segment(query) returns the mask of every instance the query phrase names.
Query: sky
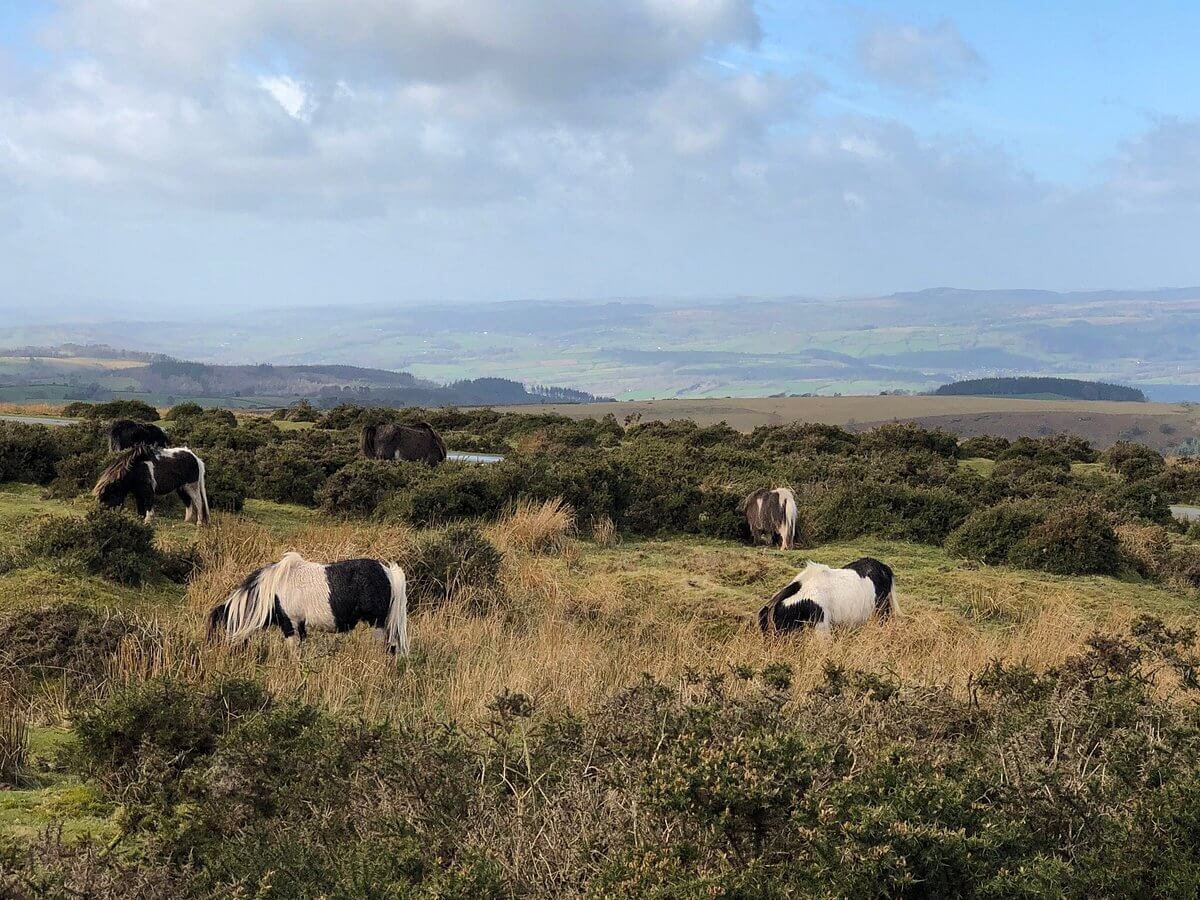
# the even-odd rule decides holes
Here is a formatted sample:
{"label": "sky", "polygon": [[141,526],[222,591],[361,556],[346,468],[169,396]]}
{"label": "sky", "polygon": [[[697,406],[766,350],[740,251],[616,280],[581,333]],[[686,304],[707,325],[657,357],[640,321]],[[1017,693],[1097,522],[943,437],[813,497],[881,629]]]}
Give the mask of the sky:
{"label": "sky", "polygon": [[118,310],[140,319],[160,313],[302,305],[439,303],[560,298],[869,295],[929,287],[1087,289],[1200,284],[1200,54],[1200,4],[1185,2],[827,2],[804,0],[4,0],[0,4],[0,312],[9,317],[59,310]]}

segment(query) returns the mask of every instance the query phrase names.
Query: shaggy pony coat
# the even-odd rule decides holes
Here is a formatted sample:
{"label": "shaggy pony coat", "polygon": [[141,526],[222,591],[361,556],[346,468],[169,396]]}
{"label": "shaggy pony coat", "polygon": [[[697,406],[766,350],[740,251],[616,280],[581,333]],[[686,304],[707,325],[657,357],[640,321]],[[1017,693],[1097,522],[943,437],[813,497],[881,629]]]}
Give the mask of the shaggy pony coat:
{"label": "shaggy pony coat", "polygon": [[883,619],[900,612],[895,598],[893,572],[887,565],[873,558],[861,558],[840,569],[811,562],[761,609],[758,616],[760,628],[765,632],[810,627],[827,635],[833,627],[858,627],[875,615]]}
{"label": "shaggy pony coat", "polygon": [[203,461],[189,449],[184,447],[162,449],[139,445],[121,453],[102,475],[92,490],[103,506],[120,507],[130,495],[134,496],[139,514],[149,523],[154,513],[155,497],[175,492],[186,507],[185,521],[194,521],[198,525],[207,525],[211,516],[205,486],[205,467]]}
{"label": "shaggy pony coat", "polygon": [[421,422],[414,425],[390,424],[363,426],[360,438],[360,448],[363,456],[369,459],[404,461],[420,461],[432,466],[438,465],[447,458],[447,449],[443,439],[429,423]]}
{"label": "shaggy pony coat", "polygon": [[140,444],[152,447],[165,448],[168,443],[168,435],[157,425],[141,423],[126,419],[118,419],[111,423],[108,434],[109,448],[110,452],[118,452],[130,449]]}
{"label": "shaggy pony coat", "polygon": [[352,559],[329,564],[310,562],[297,553],[289,552],[280,561],[263,567],[250,574],[225,600],[210,610],[208,632],[211,639],[222,631],[230,644],[242,643],[256,632],[278,625],[288,643],[297,654],[309,628],[323,631],[346,632],[363,621],[378,630],[390,653],[408,654],[409,648],[407,625],[407,592],[405,575],[400,566],[370,559]]}
{"label": "shaggy pony coat", "polygon": [[793,492],[787,488],[761,489],[752,493],[743,501],[742,510],[745,516],[754,542],[764,541],[771,544],[777,535],[782,550],[789,550],[794,547],[797,518],[797,505]]}

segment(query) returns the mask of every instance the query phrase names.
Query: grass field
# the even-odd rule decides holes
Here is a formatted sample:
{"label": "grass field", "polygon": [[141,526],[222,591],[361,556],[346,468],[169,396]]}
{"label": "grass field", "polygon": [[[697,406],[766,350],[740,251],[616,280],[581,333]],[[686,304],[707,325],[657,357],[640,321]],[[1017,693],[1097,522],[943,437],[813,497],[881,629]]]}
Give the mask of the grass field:
{"label": "grass field", "polygon": [[[992,660],[1022,661],[1040,670],[1079,650],[1094,631],[1121,628],[1144,612],[1175,622],[1196,621],[1194,603],[1171,590],[1132,578],[1072,578],[964,563],[931,546],[867,538],[788,553],[699,538],[602,542],[570,531],[566,517],[528,508],[487,527],[488,536],[506,552],[501,574],[505,599],[472,613],[470,595],[435,611],[414,613],[410,625],[414,654],[398,668],[363,629],[347,637],[314,635],[298,664],[275,635],[265,636],[250,653],[206,645],[200,639],[203,614],[253,568],[294,548],[319,561],[358,555],[396,557],[416,538],[409,527],[335,521],[303,508],[250,500],[243,515],[219,515],[204,533],[165,515],[158,520],[158,541],[165,547],[196,546],[203,567],[186,587],[164,584],[131,590],[44,560],[0,574],[0,617],[22,607],[78,602],[132,614],[146,626],[123,646],[108,675],[110,687],[162,673],[196,683],[254,671],[278,697],[300,697],[334,710],[400,721],[430,718],[473,722],[487,715],[487,703],[504,690],[525,692],[544,710],[585,711],[648,673],[671,682],[690,672],[787,662],[801,687],[817,683],[830,662],[965,692],[969,677]],[[839,566],[861,555],[875,555],[895,567],[902,619],[824,640],[812,636],[765,640],[753,624],[756,609],[808,559]],[[53,749],[69,739],[74,698],[52,679],[42,685],[34,706],[31,780],[25,789],[0,794],[0,833],[27,837],[53,820],[66,820],[68,835],[104,834],[116,810],[97,805],[88,784],[56,774]],[[0,553],[17,546],[37,518],[48,513],[81,514],[91,501],[47,501],[32,485],[0,484]]]}

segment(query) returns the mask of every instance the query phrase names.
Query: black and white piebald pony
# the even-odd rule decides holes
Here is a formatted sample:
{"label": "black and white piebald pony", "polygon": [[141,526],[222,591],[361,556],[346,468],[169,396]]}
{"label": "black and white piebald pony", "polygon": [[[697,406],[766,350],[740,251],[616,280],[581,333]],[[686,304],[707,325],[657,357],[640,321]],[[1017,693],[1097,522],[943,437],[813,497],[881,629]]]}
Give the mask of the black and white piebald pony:
{"label": "black and white piebald pony", "polygon": [[109,452],[118,452],[133,448],[137,445],[142,444],[152,447],[165,448],[168,443],[168,435],[159,427],[152,424],[141,423],[127,419],[119,419],[113,421],[109,429]]}
{"label": "black and white piebald pony", "polygon": [[756,543],[763,540],[770,545],[778,536],[781,549],[788,550],[793,548],[798,515],[796,502],[793,492],[787,488],[761,489],[753,492],[743,500],[742,509],[750,529],[752,540]]}
{"label": "black and white piebald pony", "polygon": [[788,630],[809,627],[826,634],[834,627],[856,627],[866,623],[874,614],[883,619],[900,612],[894,593],[894,576],[890,567],[874,558],[861,558],[840,569],[811,562],[760,610],[758,617],[760,627],[764,632]]}
{"label": "black and white piebald pony", "polygon": [[186,507],[185,521],[194,521],[198,525],[208,525],[210,514],[205,486],[205,467],[203,461],[187,447],[161,449],[139,445],[121,453],[100,477],[92,491],[103,506],[120,507],[129,495],[134,495],[138,512],[148,523],[154,516],[155,497],[175,492]]}
{"label": "black and white piebald pony", "polygon": [[407,629],[407,593],[405,576],[401,566],[370,559],[353,559],[327,564],[310,562],[297,553],[289,552],[280,561],[258,569],[209,613],[208,634],[211,639],[222,631],[230,644],[242,643],[255,632],[278,626],[297,656],[310,628],[324,631],[347,632],[363,621],[375,628],[386,643],[389,653],[407,655],[409,648]]}

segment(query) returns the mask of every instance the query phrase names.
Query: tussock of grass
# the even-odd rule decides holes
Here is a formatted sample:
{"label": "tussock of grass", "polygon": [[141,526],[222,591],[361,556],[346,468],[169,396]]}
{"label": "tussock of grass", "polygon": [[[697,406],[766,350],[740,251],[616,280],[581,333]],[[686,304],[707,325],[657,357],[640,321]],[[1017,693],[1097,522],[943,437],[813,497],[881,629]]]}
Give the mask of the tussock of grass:
{"label": "tussock of grass", "polygon": [[556,553],[562,551],[575,525],[574,510],[559,497],[541,503],[527,500],[518,501],[508,513],[490,529],[490,535],[499,547],[515,549],[529,553]]}

